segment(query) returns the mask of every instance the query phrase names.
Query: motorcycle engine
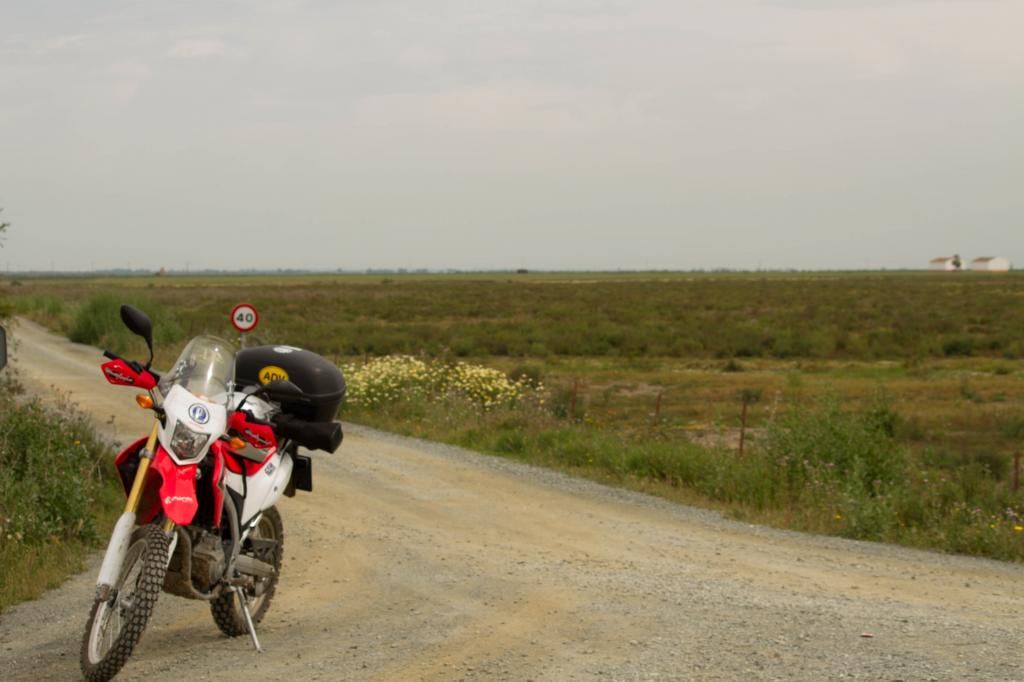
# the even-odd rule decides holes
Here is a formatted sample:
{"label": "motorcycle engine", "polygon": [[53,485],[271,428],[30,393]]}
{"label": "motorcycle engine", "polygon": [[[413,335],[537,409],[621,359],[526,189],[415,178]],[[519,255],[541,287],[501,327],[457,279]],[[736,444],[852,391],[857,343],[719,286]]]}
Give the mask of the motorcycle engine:
{"label": "motorcycle engine", "polygon": [[194,543],[192,557],[192,583],[200,592],[209,592],[212,586],[216,584],[224,573],[226,563],[223,546],[219,537],[209,533],[204,533],[199,541]]}

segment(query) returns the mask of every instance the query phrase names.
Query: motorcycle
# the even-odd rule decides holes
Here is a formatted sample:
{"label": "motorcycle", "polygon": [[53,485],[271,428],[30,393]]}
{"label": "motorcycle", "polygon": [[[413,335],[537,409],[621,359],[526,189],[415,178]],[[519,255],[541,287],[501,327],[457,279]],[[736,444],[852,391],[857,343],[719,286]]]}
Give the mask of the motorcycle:
{"label": "motorcycle", "polygon": [[345,392],[344,378],[334,365],[317,354],[289,346],[262,346],[234,351],[229,343],[209,335],[191,339],[169,372],[162,376],[151,368],[153,357],[152,323],[142,311],[125,304],[119,312],[126,327],[146,341],[150,359],[144,364],[105,351],[101,369],[109,383],[145,390],[135,398],[139,406],[155,413],[149,436],[136,440],[117,455],[114,463],[128,501],[116,524],[99,571],[95,598],[83,634],[80,661],[82,673],[89,682],[112,679],[125,664],[144,631],[161,591],[185,598],[207,602],[215,624],[228,637],[248,634],[256,651],[262,651],[255,629],[266,613],[277,588],[283,556],[283,522],[276,505],[281,497],[312,490],[312,461],[297,448],[335,452],[342,441],[341,424],[334,419]]}

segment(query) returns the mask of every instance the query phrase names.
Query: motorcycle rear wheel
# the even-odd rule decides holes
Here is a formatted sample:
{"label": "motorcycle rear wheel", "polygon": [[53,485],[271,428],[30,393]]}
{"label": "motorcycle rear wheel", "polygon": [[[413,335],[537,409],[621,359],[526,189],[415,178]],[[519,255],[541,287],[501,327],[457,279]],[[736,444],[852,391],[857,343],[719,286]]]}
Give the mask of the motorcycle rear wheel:
{"label": "motorcycle rear wheel", "polygon": [[[278,581],[283,555],[283,524],[280,514],[274,505],[263,511],[262,516],[256,526],[250,533],[250,537],[259,539],[277,541],[271,557],[258,557],[274,566],[274,574],[258,583],[259,595],[256,589],[248,589],[244,591],[254,625],[261,622],[270,605]],[[248,634],[248,628],[241,608],[233,592],[226,592],[210,602],[211,614],[219,629],[227,636],[234,637]],[[251,555],[252,550],[243,548],[242,552]]]}
{"label": "motorcycle rear wheel", "polygon": [[168,562],[169,538],[157,524],[137,528],[133,533],[117,584],[113,586],[107,599],[94,601],[82,640],[80,663],[83,676],[90,682],[104,682],[114,677],[127,661],[145,628],[161,591]]}

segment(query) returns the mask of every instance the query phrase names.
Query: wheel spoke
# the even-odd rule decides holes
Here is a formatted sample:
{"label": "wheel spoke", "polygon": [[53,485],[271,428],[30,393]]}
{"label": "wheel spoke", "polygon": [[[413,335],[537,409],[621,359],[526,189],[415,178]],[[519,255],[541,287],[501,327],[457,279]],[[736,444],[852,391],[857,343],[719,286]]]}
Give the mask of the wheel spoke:
{"label": "wheel spoke", "polygon": [[121,629],[120,608],[111,608],[107,610],[110,614],[106,622],[106,626],[104,634],[103,649],[101,653],[101,657],[106,656],[112,647],[117,635]]}

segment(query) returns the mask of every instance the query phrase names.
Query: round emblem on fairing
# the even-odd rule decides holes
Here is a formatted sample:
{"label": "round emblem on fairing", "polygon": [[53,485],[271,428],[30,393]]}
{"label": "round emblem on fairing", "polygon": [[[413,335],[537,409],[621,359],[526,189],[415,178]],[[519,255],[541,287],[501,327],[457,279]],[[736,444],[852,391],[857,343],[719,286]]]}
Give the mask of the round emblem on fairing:
{"label": "round emblem on fairing", "polygon": [[190,406],[188,412],[190,418],[195,422],[199,424],[206,424],[209,420],[209,411],[205,406],[199,403],[195,403]]}

